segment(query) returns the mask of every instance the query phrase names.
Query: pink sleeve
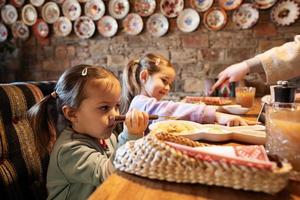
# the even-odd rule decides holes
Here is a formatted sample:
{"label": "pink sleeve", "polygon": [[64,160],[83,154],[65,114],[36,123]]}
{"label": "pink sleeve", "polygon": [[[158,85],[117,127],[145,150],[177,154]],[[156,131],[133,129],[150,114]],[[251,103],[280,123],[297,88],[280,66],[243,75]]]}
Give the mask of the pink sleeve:
{"label": "pink sleeve", "polygon": [[155,114],[161,116],[171,116],[175,117],[179,119],[192,121],[200,123],[215,123],[215,116],[216,108],[212,106],[201,105],[169,101],[158,101],[154,98],[147,97],[142,95],[139,95],[134,98],[129,108],[134,108],[139,110],[144,111],[150,114]]}

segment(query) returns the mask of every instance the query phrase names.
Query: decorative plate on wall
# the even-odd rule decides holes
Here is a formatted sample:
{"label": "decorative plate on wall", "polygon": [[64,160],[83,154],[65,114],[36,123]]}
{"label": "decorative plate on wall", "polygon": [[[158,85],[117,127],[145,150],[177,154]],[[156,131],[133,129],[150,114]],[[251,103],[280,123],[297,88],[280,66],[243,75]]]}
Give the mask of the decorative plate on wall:
{"label": "decorative plate on wall", "polygon": [[167,33],[169,27],[169,23],[167,18],[163,15],[159,13],[157,13],[155,14],[150,16],[148,20],[147,19],[147,24],[146,24],[148,32],[153,36],[158,37],[162,36]]}
{"label": "decorative plate on wall", "polygon": [[225,10],[233,10],[240,6],[242,2],[242,0],[219,0],[219,5]]}
{"label": "decorative plate on wall", "polygon": [[81,16],[75,21],[74,26],[74,30],[76,35],[80,38],[85,39],[89,38],[94,34],[95,30],[95,25],[92,19],[86,16]]}
{"label": "decorative plate on wall", "polygon": [[45,0],[30,0],[30,3],[36,7],[41,7],[39,6],[43,5]]}
{"label": "decorative plate on wall", "polygon": [[19,39],[24,41],[28,39],[30,34],[28,26],[26,26],[23,22],[19,21],[18,21],[14,23],[11,28],[12,29],[12,33],[14,38]]}
{"label": "decorative plate on wall", "polygon": [[125,17],[128,14],[130,6],[128,0],[110,0],[109,3],[109,14],[113,17],[117,19],[121,19]]}
{"label": "decorative plate on wall", "polygon": [[162,13],[164,15],[169,18],[174,18],[174,17],[178,16],[179,12],[183,10],[184,6],[184,1],[182,0],[161,0],[160,5],[160,10]]}
{"label": "decorative plate on wall", "polygon": [[80,18],[81,12],[81,7],[77,0],[65,0],[62,6],[62,10],[64,15],[65,16],[72,21],[76,20],[79,16]]}
{"label": "decorative plate on wall", "polygon": [[5,25],[1,23],[0,24],[0,42],[3,42],[7,39],[8,35],[8,31]]}
{"label": "decorative plate on wall", "polygon": [[286,0],[279,2],[276,6],[272,8],[271,14],[271,18],[274,23],[279,26],[287,26],[295,22],[299,17],[300,8],[298,3],[292,0]]}
{"label": "decorative plate on wall", "polygon": [[4,5],[1,9],[1,17],[4,23],[8,25],[10,25],[16,22],[18,17],[18,15],[17,11],[15,7],[9,4]]}
{"label": "decorative plate on wall", "polygon": [[25,2],[25,0],[11,0],[10,3],[14,6],[19,8],[22,7],[22,6]]}
{"label": "decorative plate on wall", "polygon": [[253,2],[258,9],[267,9],[273,6],[277,1],[278,0],[253,0]]}
{"label": "decorative plate on wall", "polygon": [[154,0],[135,0],[134,3],[134,9],[140,16],[145,17],[149,16],[154,13],[156,6],[156,1]]}
{"label": "decorative plate on wall", "polygon": [[259,18],[259,12],[256,8],[254,4],[246,3],[244,4],[242,4],[238,9],[233,12],[233,21],[239,29],[247,29],[253,27],[257,22]]}
{"label": "decorative plate on wall", "polygon": [[34,33],[36,36],[44,38],[48,36],[49,32],[49,27],[47,23],[43,20],[42,19],[38,19],[36,23],[35,23],[33,27]]}
{"label": "decorative plate on wall", "polygon": [[222,8],[214,7],[205,12],[204,17],[204,24],[209,30],[213,30],[215,31],[220,30],[226,25],[227,21],[227,15],[225,11]]}
{"label": "decorative plate on wall", "polygon": [[200,12],[204,12],[208,10],[213,4],[214,0],[190,0],[190,3],[191,7],[195,9]]}
{"label": "decorative plate on wall", "polygon": [[177,18],[177,25],[179,29],[180,30],[184,32],[190,32],[194,31],[199,25],[200,21],[200,19],[199,15],[194,9],[188,8],[179,12],[179,16]]}
{"label": "decorative plate on wall", "polygon": [[31,26],[36,23],[37,19],[37,12],[34,6],[30,4],[25,5],[22,9],[22,20],[26,25]]}
{"label": "decorative plate on wall", "polygon": [[127,15],[125,19],[123,20],[123,24],[124,30],[127,34],[132,35],[136,35],[140,33],[142,31],[143,27],[143,21],[140,15],[134,13],[130,13],[132,14]]}
{"label": "decorative plate on wall", "polygon": [[104,16],[98,21],[97,26],[98,31],[102,36],[107,37],[111,37],[115,35],[117,33],[118,27],[117,21],[112,17],[110,16]]}
{"label": "decorative plate on wall", "polygon": [[93,20],[98,20],[104,15],[105,11],[105,6],[102,0],[88,0],[86,4],[85,5],[85,10],[84,8],[85,14],[85,15],[89,17]]}
{"label": "decorative plate on wall", "polygon": [[59,8],[57,4],[53,2],[47,2],[42,8],[42,17],[47,23],[51,24],[55,22],[59,17],[60,16],[60,12]]}
{"label": "decorative plate on wall", "polygon": [[0,0],[0,8],[5,5],[6,1],[7,0]]}
{"label": "decorative plate on wall", "polygon": [[53,26],[54,32],[57,36],[62,36],[62,37],[66,36],[70,34],[72,30],[72,24],[70,20],[68,18],[64,17],[60,17],[54,24]]}

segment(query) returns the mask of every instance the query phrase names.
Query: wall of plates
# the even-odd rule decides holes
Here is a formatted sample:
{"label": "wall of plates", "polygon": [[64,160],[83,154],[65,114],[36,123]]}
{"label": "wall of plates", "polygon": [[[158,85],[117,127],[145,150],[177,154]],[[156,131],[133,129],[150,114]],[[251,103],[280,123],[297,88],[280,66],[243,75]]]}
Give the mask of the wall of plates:
{"label": "wall of plates", "polygon": [[[5,42],[10,36],[23,41],[28,40],[31,31],[34,36],[41,39],[51,36],[66,37],[73,31],[79,38],[84,39],[90,38],[94,35],[99,34],[105,37],[114,37],[121,28],[127,35],[137,35],[141,33],[143,29],[154,37],[160,37],[166,34],[169,28],[169,20],[176,17],[176,24],[179,30],[186,33],[195,31],[199,26],[200,20],[208,30],[217,31],[222,30],[226,25],[228,20],[232,20],[236,27],[240,29],[248,29],[254,26],[257,22],[259,18],[259,11],[262,10],[270,9],[270,18],[272,22],[279,26],[288,26],[294,23],[298,19],[300,11],[298,2],[294,0],[253,0],[249,3],[242,0],[162,0],[158,1],[154,0],[119,0],[57,0],[52,1],[42,0],[0,0],[1,15],[0,22],[0,42]],[[231,15],[227,15],[230,11]]]}

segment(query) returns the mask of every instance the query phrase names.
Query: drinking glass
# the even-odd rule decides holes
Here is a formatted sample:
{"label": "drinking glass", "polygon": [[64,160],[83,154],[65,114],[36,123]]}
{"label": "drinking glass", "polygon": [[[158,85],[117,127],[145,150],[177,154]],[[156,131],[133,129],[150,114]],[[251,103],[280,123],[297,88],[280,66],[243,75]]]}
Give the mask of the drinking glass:
{"label": "drinking glass", "polygon": [[300,141],[300,103],[279,103],[274,103],[266,106],[266,124],[267,136],[266,149],[269,154],[276,155],[284,159],[287,159],[291,164],[293,168],[290,178],[297,181],[300,181],[300,147],[299,149]]}
{"label": "drinking glass", "polygon": [[242,107],[246,107],[250,108],[252,107],[254,103],[255,97],[256,88],[254,87],[236,87],[235,90],[236,99],[236,103],[242,106]]}

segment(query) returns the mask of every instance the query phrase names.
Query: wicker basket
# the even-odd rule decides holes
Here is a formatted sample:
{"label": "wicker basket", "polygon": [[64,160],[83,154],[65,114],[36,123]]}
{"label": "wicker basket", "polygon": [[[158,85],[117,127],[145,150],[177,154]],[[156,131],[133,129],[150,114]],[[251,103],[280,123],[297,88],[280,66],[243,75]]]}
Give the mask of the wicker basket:
{"label": "wicker basket", "polygon": [[214,185],[246,190],[259,191],[273,194],[278,192],[284,188],[288,182],[289,174],[291,170],[291,165],[287,163],[282,163],[282,167],[275,167],[271,170],[262,169],[227,163],[220,161],[206,161],[193,158],[179,151],[168,145],[165,141],[169,141],[194,147],[197,146],[204,146],[209,145],[190,140],[182,137],[169,134],[159,134],[151,134],[141,139],[134,141],[130,141],[118,149],[114,163],[116,168],[123,171],[152,179],[166,180],[170,182],[187,183],[198,183],[210,185]]}

